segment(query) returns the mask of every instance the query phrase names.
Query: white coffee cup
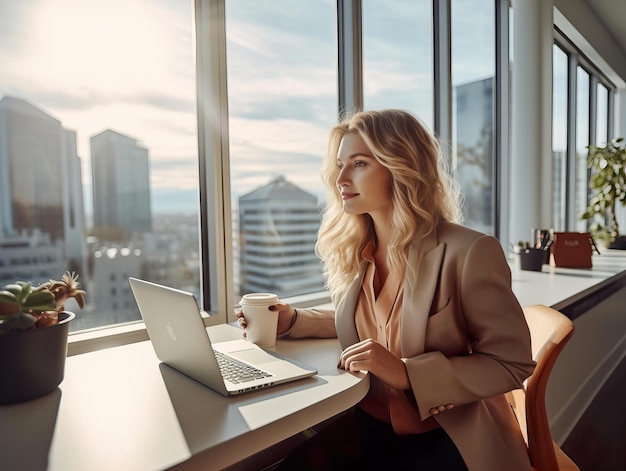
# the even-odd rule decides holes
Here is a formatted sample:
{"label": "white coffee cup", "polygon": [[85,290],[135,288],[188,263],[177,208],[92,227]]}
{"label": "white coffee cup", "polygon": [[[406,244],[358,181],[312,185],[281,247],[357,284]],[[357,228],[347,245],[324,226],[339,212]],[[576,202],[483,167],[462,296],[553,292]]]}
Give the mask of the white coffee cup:
{"label": "white coffee cup", "polygon": [[268,307],[279,302],[278,295],[271,293],[251,293],[243,295],[240,303],[246,322],[246,338],[250,341],[262,347],[269,347],[275,345],[276,340],[278,317],[278,312],[269,311]]}

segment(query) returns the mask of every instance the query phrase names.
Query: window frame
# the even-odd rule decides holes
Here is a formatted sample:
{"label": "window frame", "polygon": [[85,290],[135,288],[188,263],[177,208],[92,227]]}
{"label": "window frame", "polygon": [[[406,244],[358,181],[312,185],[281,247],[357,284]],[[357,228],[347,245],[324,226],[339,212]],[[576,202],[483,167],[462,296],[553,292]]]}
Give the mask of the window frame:
{"label": "window frame", "polygon": [[[567,114],[565,176],[564,180],[566,184],[565,192],[564,223],[565,230],[576,231],[580,216],[576,211],[576,187],[575,174],[576,170],[577,134],[577,70],[579,66],[589,74],[589,114],[588,118],[589,126],[589,142],[594,144],[597,140],[597,87],[599,83],[608,90],[607,117],[608,140],[614,137],[614,112],[616,87],[586,55],[555,25],[553,29],[553,44],[564,52],[567,58]],[[553,215],[551,219],[556,220],[557,215]]]}
{"label": "window frame", "polygon": [[[195,39],[200,207],[199,214],[201,273],[201,294],[200,305],[205,311],[205,324],[209,326],[233,321],[235,308],[234,291],[234,276],[231,203],[226,38],[226,0],[194,0],[194,15],[193,24]],[[510,8],[509,0],[493,0],[495,5],[495,33],[494,152],[494,235],[501,241],[508,241],[510,229],[510,145],[510,81],[511,67],[509,54]],[[362,0],[337,0],[337,22],[338,112],[362,107],[363,99],[362,76]],[[451,139],[451,41],[450,0],[433,0],[434,117],[435,133],[443,139]],[[91,331],[72,332],[67,353],[71,355],[149,339],[142,322],[138,322]],[[577,63],[590,73],[590,106],[594,104],[596,83],[602,83],[609,91],[608,115],[607,120],[610,138],[614,129],[614,106],[615,86],[554,26],[554,39],[569,52],[574,52],[577,62],[569,69],[575,71]],[[327,292],[290,299],[292,303],[304,307],[329,303]],[[575,191],[569,189],[567,202],[568,220],[572,219]],[[595,114],[590,113],[590,141],[595,142]],[[568,165],[575,151],[575,133],[573,146],[568,145]],[[575,119],[567,119],[571,124],[575,127]]]}
{"label": "window frame", "polygon": [[[201,268],[200,272],[201,296],[199,302],[206,326],[221,324],[234,320],[226,313],[234,313],[233,290],[233,269],[232,258],[226,255],[232,253],[232,224],[230,196],[228,112],[226,65],[225,0],[194,0],[194,26],[195,44],[199,178],[199,219]],[[86,331],[71,332],[68,341],[68,356],[124,345],[149,339],[144,322],[134,322]]]}
{"label": "window frame", "polygon": [[[226,51],[226,0],[194,0],[194,21],[197,103],[198,154],[200,174],[199,189],[200,198],[199,213],[201,272],[201,294],[200,305],[204,310],[205,326],[234,321],[234,285],[232,229],[229,147],[228,99]],[[509,113],[508,104],[509,82],[509,0],[493,0],[495,5],[496,87],[494,106],[496,116],[494,132],[495,157],[494,168],[494,216],[496,237],[507,241],[508,227],[508,161],[503,157],[509,155]],[[363,108],[362,29],[362,0],[337,0],[337,17],[338,117],[342,111]],[[451,37],[450,0],[433,0],[434,115],[435,133],[446,141],[452,139]],[[71,333],[68,351],[71,355],[149,339],[142,322],[138,322],[91,331]],[[293,303],[304,307],[330,303],[328,292],[289,299]]]}
{"label": "window frame", "polygon": [[213,325],[230,321],[228,313],[233,312],[233,267],[232,258],[226,255],[232,253],[232,225],[230,189],[227,71],[226,66],[226,35],[225,0],[195,0],[196,56],[197,107],[198,127],[198,154],[200,170],[200,216],[199,220],[201,268],[200,272],[201,296],[199,303],[209,315],[205,320],[205,325]]}

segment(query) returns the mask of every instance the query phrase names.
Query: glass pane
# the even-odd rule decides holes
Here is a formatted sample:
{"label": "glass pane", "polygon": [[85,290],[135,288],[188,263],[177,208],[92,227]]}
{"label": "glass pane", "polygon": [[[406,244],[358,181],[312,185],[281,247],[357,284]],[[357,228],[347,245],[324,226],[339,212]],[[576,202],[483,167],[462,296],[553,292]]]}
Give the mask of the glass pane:
{"label": "glass pane", "polygon": [[311,2],[307,0],[287,1],[229,0],[226,4],[231,186],[233,211],[235,287],[235,302],[239,301],[241,294],[253,291],[271,291],[282,297],[321,291],[324,287],[320,261],[313,250],[320,222],[319,202],[323,189],[319,174],[330,128],[337,120],[336,25],[336,3],[332,0]]}
{"label": "glass pane", "polygon": [[65,270],[76,270],[87,293],[87,308],[79,311],[72,300],[66,308],[78,311],[70,330],[86,329],[140,319],[128,282],[128,276],[136,276],[199,292],[198,259],[198,177],[192,2],[133,0],[26,0],[0,3],[0,178],[0,285],[20,278],[38,284],[50,278],[59,278]]}
{"label": "glass pane", "polygon": [[465,201],[464,206],[464,224],[486,233],[495,234],[494,215],[494,128],[493,124],[494,110],[495,48],[495,3],[478,0],[453,0],[451,4],[452,38],[453,131],[453,148],[456,161],[455,175],[461,186]]}
{"label": "glass pane", "polygon": [[575,192],[576,196],[575,204],[576,226],[576,230],[582,232],[587,231],[587,223],[580,218],[587,208],[588,194],[587,150],[590,141],[589,132],[589,115],[590,79],[589,75],[582,67],[577,66],[577,83],[576,108],[577,112],[576,121],[576,162],[575,166],[576,170],[575,181],[576,188]]}
{"label": "glass pane", "polygon": [[363,73],[364,105],[366,109],[398,108],[415,113],[431,130],[433,125],[433,61],[432,0],[396,0],[392,2],[384,0],[364,0],[362,4],[363,26]]}
{"label": "glass pane", "polygon": [[609,138],[608,131],[608,104],[609,96],[608,89],[600,83],[598,83],[597,88],[596,132],[596,145],[600,147],[605,146],[607,143]]}
{"label": "glass pane", "polygon": [[[596,130],[595,145],[599,147],[603,147],[607,145],[609,137],[608,120],[608,107],[609,93],[607,88],[601,83],[597,83],[596,90],[596,98],[597,102],[595,111],[596,115]],[[607,214],[605,217],[596,214],[593,219],[589,221],[591,226],[598,224],[601,226],[610,227],[611,223]]]}
{"label": "glass pane", "polygon": [[553,113],[552,140],[553,204],[553,228],[558,231],[565,230],[566,191],[567,125],[568,104],[567,100],[568,86],[568,55],[561,49],[554,44],[553,49]]}

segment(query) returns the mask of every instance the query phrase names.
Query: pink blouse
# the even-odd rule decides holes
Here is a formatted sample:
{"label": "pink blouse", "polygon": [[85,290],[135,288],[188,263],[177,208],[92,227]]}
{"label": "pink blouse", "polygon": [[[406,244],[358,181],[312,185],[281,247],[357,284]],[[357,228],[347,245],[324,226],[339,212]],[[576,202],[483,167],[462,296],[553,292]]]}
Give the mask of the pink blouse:
{"label": "pink blouse", "polygon": [[[376,341],[397,356],[401,358],[401,315],[403,300],[403,290],[405,270],[392,270],[381,288],[372,253],[372,245],[365,249],[364,256],[369,263],[365,273],[355,312],[355,321],[359,338],[363,340],[370,338]],[[420,433],[440,427],[432,416],[422,422],[411,390],[399,390],[389,387],[373,375],[370,379],[370,389],[367,395],[358,406],[378,419],[391,424],[397,434],[402,435]]]}

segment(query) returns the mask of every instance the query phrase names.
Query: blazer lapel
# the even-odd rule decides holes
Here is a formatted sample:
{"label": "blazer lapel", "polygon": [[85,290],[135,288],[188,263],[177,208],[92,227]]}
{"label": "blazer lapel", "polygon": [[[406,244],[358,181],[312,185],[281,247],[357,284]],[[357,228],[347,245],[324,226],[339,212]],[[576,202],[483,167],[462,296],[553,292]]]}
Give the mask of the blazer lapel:
{"label": "blazer lapel", "polygon": [[[402,357],[410,357],[424,352],[426,328],[429,314],[437,283],[445,249],[445,244],[438,244],[436,230],[420,242],[412,244],[409,250],[408,264],[416,269],[414,276],[407,269],[404,287],[401,328]],[[335,312],[335,320],[337,335],[343,350],[359,341],[355,323],[355,308],[365,271],[362,269],[360,275],[352,282],[345,295],[337,304]],[[412,280],[408,279],[413,276]]]}
{"label": "blazer lapel", "polygon": [[414,276],[407,268],[404,289],[401,326],[401,348],[403,357],[410,357],[424,353],[426,328],[432,302],[435,292],[445,249],[445,243],[438,244],[436,230],[420,243],[413,244],[409,249],[408,264],[416,269]]}
{"label": "blazer lapel", "polygon": [[356,277],[341,300],[337,304],[335,312],[335,320],[337,336],[343,349],[358,342],[359,340],[355,322],[355,308],[364,275],[364,270],[362,266],[360,275]]}

